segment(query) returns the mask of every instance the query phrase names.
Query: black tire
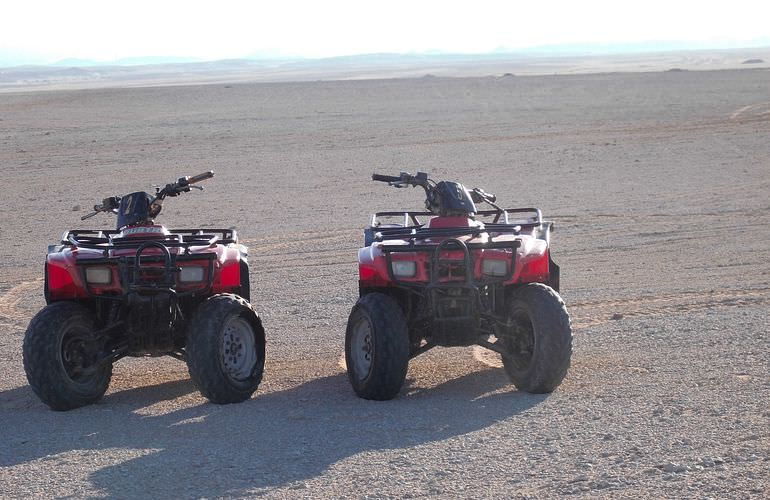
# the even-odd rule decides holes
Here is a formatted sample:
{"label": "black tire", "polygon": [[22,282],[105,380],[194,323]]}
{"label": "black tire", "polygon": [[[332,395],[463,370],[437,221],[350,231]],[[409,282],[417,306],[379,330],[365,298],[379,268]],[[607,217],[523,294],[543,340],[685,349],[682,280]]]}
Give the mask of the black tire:
{"label": "black tire", "polygon": [[23,344],[23,364],[29,384],[36,395],[53,410],[64,411],[91,404],[101,399],[109,386],[112,373],[112,363],[106,363],[99,369],[89,374],[78,373],[78,369],[90,365],[98,357],[102,346],[94,344],[92,334],[95,322],[93,313],[77,303],[69,302],[56,302],[46,306],[33,317],[26,332]]}
{"label": "black tire", "polygon": [[[257,389],[263,377],[265,358],[265,337],[260,318],[249,303],[240,296],[232,294],[219,294],[211,297],[199,305],[188,327],[186,349],[188,370],[192,380],[203,395],[213,403],[222,404],[236,403],[249,399]],[[253,335],[253,349],[248,348],[248,335]],[[225,346],[225,336],[230,336],[229,345]],[[233,331],[237,331],[235,340],[232,340]],[[232,365],[227,364],[236,359]],[[242,361],[244,366],[237,365]],[[240,366],[240,371],[236,370]]]}
{"label": "black tire", "polygon": [[241,283],[239,295],[249,302],[251,301],[250,294],[250,279],[249,266],[247,260],[241,260],[240,265],[240,275]]}
{"label": "black tire", "polygon": [[[381,293],[369,293],[360,298],[352,310],[347,324],[345,350],[348,378],[356,394],[361,398],[375,400],[389,400],[394,398],[402,388],[407,373],[410,347],[407,323],[402,311],[397,302],[390,297]],[[365,335],[358,328],[368,327],[369,336],[368,343],[363,336],[359,349],[369,354],[368,363],[353,351],[358,343],[358,335]]]}
{"label": "black tire", "polygon": [[502,356],[504,367],[511,380],[519,390],[538,394],[551,392],[564,380],[570,365],[572,349],[572,334],[569,316],[561,296],[548,286],[537,282],[518,287],[508,299],[508,314],[514,326],[502,333],[501,340],[510,353]]}

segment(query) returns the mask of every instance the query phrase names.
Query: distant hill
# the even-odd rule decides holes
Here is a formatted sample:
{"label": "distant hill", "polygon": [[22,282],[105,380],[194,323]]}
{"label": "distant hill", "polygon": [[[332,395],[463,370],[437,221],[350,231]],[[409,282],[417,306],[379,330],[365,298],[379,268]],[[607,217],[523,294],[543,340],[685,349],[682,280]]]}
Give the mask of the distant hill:
{"label": "distant hill", "polygon": [[162,56],[151,56],[147,57],[132,57],[106,61],[98,61],[89,59],[69,58],[60,60],[50,64],[50,66],[63,67],[61,66],[74,67],[118,66],[134,66],[160,64],[173,64],[201,62],[201,59],[186,57]]}
{"label": "distant hill", "polygon": [[50,66],[61,67],[80,67],[97,66],[101,63],[95,60],[75,58],[66,58],[68,59],[63,59],[50,64]]}
{"label": "distant hill", "polygon": [[666,51],[655,45],[657,52],[644,52],[645,44],[635,44],[624,47],[628,51],[618,54],[596,53],[604,49],[592,44],[579,46],[568,46],[575,54],[565,54],[566,47],[550,46],[511,52],[500,50],[485,54],[413,53],[377,53],[314,59],[234,59],[214,61],[197,61],[189,58],[161,57],[128,58],[107,63],[78,59],[61,60],[54,65],[31,65],[0,68],[0,92],[17,90],[170,85],[208,83],[271,82],[396,78],[453,77],[489,77],[500,78],[504,75],[526,76],[559,74],[563,75],[614,72],[646,72],[676,69],[682,71],[737,69],[770,70],[770,64],[760,62],[744,64],[747,60],[770,61],[770,48],[733,49],[729,50]]}
{"label": "distant hill", "polygon": [[[387,62],[443,59],[448,61],[473,59],[478,60],[494,60],[503,57],[509,59],[516,56],[544,56],[611,55],[700,50],[719,50],[745,48],[763,48],[770,47],[770,36],[757,39],[737,42],[721,41],[674,41],[666,40],[613,43],[598,43],[594,42],[553,44],[525,47],[508,47],[502,46],[484,53],[454,53],[437,50],[401,53],[377,53],[350,55],[311,59],[288,53],[278,48],[267,48],[252,52],[238,59],[253,61],[276,62],[322,61],[327,62],[370,61]],[[160,64],[181,64],[213,61],[199,58],[169,55],[165,56],[134,56],[111,60],[99,60],[79,58],[67,58],[52,62],[45,62],[41,56],[0,48],[0,68],[27,65],[41,65],[58,67],[125,66],[140,66]]]}

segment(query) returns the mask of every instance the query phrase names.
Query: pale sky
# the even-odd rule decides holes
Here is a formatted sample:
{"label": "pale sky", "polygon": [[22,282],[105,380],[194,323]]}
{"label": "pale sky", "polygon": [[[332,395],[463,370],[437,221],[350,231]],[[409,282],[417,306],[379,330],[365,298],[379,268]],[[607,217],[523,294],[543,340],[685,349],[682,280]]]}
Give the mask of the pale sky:
{"label": "pale sky", "polygon": [[294,56],[315,57],[382,52],[416,52],[432,50],[468,53],[484,52],[503,47],[512,49],[564,43],[615,43],[649,41],[692,41],[733,46],[753,40],[770,38],[770,0],[734,0],[717,2],[682,0],[622,0],[486,1],[482,0],[450,1],[365,1],[331,0],[310,2],[297,0],[259,1],[99,0],[3,0],[0,19],[0,57],[22,60],[26,63],[54,62],[68,57],[105,61],[138,56],[176,56],[203,59],[239,58],[262,51]]}

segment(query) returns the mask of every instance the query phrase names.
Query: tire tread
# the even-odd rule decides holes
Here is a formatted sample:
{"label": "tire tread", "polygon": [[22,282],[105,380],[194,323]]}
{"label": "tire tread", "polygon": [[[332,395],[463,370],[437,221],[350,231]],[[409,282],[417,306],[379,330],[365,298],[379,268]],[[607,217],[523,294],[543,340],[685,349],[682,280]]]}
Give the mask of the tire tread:
{"label": "tire tread", "polygon": [[[249,302],[236,294],[219,294],[211,297],[199,306],[189,326],[186,348],[188,371],[192,380],[201,393],[212,402],[218,404],[227,404],[241,402],[249,398],[257,389],[263,377],[265,357],[265,340],[260,318]],[[219,332],[228,316],[235,313],[238,309],[252,316],[255,338],[255,346],[257,350],[257,365],[254,375],[249,384],[239,387],[233,384],[223,371],[221,366],[218,339],[211,339],[212,332]]]}
{"label": "tire tread", "polygon": [[503,355],[503,362],[507,373],[517,387],[527,392],[540,394],[552,392],[565,378],[570,366],[572,351],[572,338],[571,321],[564,302],[558,293],[550,287],[541,283],[531,283],[516,288],[509,298],[509,309],[513,306],[514,301],[521,300],[528,304],[532,311],[533,328],[542,332],[548,332],[548,335],[537,335],[536,346],[538,356],[524,377],[517,373],[514,366]]}
{"label": "tire tread", "polygon": [[74,302],[62,301],[47,305],[33,317],[26,331],[23,343],[23,366],[29,383],[34,393],[50,408],[57,411],[66,411],[94,403],[102,398],[109,385],[112,373],[112,363],[108,364],[104,373],[104,378],[92,394],[78,393],[67,387],[63,372],[64,368],[60,365],[58,349],[57,328],[66,324],[75,316],[81,316],[93,326],[93,315],[88,309]]}
{"label": "tire tread", "polygon": [[389,296],[375,291],[360,297],[351,312],[346,335],[346,350],[347,364],[351,363],[349,352],[350,321],[360,310],[368,315],[375,333],[375,357],[369,378],[361,383],[355,379],[352,370],[348,367],[348,377],[357,395],[365,399],[378,400],[390,400],[397,396],[403,385],[408,368],[409,354],[409,340],[407,323],[399,304]]}

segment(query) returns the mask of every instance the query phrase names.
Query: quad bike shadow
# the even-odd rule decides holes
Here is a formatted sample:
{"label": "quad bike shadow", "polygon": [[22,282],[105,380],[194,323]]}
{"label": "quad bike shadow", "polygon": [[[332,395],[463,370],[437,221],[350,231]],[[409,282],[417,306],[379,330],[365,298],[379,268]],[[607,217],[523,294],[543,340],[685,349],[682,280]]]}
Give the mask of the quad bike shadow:
{"label": "quad bike shadow", "polygon": [[[153,403],[192,393],[196,389],[188,379],[118,392],[106,397],[111,416],[98,415],[88,419],[87,414],[98,410],[101,405],[64,414],[40,411],[32,424],[28,414],[9,426],[14,432],[9,455],[0,454],[0,466],[15,465],[74,450],[97,450],[118,448],[157,451],[94,471],[90,476],[93,486],[112,496],[131,496],[168,491],[170,473],[180,495],[211,496],[236,495],[250,490],[281,486],[317,477],[338,462],[366,451],[410,448],[467,434],[516,416],[544,401],[548,395],[533,395],[511,389],[502,370],[486,369],[428,388],[414,388],[407,384],[403,398],[388,403],[361,401],[350,392],[345,375],[338,374],[312,380],[287,390],[269,393],[240,405],[226,407],[204,404],[157,416],[142,415],[136,411]],[[57,431],[72,439],[37,439],[31,451],[19,441],[41,427],[40,418],[56,420]],[[116,422],[119,411],[125,417]]]}

